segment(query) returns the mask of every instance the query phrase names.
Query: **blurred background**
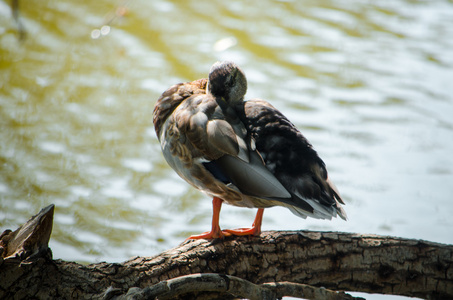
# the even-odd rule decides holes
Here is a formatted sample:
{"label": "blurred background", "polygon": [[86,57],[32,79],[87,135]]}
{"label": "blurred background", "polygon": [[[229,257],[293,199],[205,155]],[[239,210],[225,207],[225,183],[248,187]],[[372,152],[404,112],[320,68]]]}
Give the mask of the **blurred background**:
{"label": "blurred background", "polygon": [[[258,97],[268,100],[290,118],[314,146],[327,165],[330,175],[345,199],[349,220],[323,221],[297,218],[284,208],[265,209],[263,230],[295,230],[302,229],[370,233],[453,243],[453,95],[453,2],[445,0],[424,1],[402,0],[364,1],[360,0],[228,1],[99,0],[95,1],[44,0],[13,2],[0,0],[0,229],[16,228],[43,207],[54,202],[56,206],[51,246],[54,257],[86,263],[102,261],[119,262],[134,256],[151,256],[178,245],[189,235],[211,229],[211,200],[182,181],[164,161],[152,124],[153,107],[160,94],[173,84],[206,77],[210,67],[216,60],[234,60],[246,72],[249,86],[246,99]],[[251,226],[256,210],[223,206],[220,224],[224,229]]]}

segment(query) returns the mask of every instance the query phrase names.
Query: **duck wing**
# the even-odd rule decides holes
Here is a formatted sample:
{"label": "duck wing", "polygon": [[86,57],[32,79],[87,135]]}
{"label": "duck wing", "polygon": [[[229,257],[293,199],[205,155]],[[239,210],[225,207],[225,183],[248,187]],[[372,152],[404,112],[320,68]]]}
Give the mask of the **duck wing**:
{"label": "duck wing", "polygon": [[[290,194],[277,179],[265,166],[263,161],[252,144],[245,126],[238,117],[234,110],[222,109],[210,94],[204,95],[195,95],[185,100],[173,113],[169,119],[170,126],[177,127],[178,137],[184,137],[184,141],[180,138],[173,142],[179,146],[169,148],[185,148],[179,152],[182,160],[187,160],[188,155],[193,162],[201,162],[206,169],[218,180],[232,187],[232,185],[243,194],[260,198],[291,198]],[[172,144],[172,138],[167,138],[168,142]]]}
{"label": "duck wing", "polygon": [[263,100],[256,99],[244,102],[242,119],[256,145],[257,150],[262,158],[266,167],[278,180],[291,195],[290,199],[284,198],[279,200],[291,206],[294,213],[303,217],[308,215],[317,218],[330,218],[337,215],[345,219],[346,215],[340,204],[344,203],[335,187],[328,177],[326,166],[308,141],[296,127],[279,111],[270,104]]}

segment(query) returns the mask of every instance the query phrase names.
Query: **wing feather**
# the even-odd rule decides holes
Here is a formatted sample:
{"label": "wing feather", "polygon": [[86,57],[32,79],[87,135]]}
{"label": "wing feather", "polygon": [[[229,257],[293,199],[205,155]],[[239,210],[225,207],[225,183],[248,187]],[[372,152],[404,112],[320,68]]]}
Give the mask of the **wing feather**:
{"label": "wing feather", "polygon": [[231,179],[231,182],[244,194],[261,198],[291,198],[291,195],[272,173],[264,166],[258,154],[254,152],[250,152],[250,162],[248,163],[242,160],[232,156],[226,155],[216,160],[216,163],[226,176]]}

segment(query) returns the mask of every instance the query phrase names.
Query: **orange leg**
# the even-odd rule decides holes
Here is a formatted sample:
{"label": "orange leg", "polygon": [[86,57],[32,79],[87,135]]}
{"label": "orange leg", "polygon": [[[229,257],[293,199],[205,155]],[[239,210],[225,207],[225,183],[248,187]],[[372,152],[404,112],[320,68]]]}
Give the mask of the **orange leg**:
{"label": "orange leg", "polygon": [[212,202],[213,204],[213,209],[212,228],[210,232],[206,232],[199,235],[192,235],[185,240],[194,239],[209,239],[222,238],[233,235],[240,236],[251,235],[256,236],[260,235],[264,209],[262,208],[258,209],[254,222],[251,228],[245,228],[221,230],[219,223],[219,216],[222,204],[222,200],[218,197],[214,197]]}
{"label": "orange leg", "polygon": [[220,228],[219,221],[219,216],[222,204],[222,200],[218,197],[214,197],[212,202],[213,204],[212,228],[210,232],[206,232],[199,235],[195,235],[191,236],[185,240],[194,239],[207,239],[222,238],[226,236],[230,236],[231,234],[227,232],[222,232]]}
{"label": "orange leg", "polygon": [[261,231],[261,227],[263,216],[264,209],[260,208],[257,213],[253,224],[251,228],[242,228],[231,230],[224,230],[223,232],[238,236],[249,235],[257,236],[260,235]]}

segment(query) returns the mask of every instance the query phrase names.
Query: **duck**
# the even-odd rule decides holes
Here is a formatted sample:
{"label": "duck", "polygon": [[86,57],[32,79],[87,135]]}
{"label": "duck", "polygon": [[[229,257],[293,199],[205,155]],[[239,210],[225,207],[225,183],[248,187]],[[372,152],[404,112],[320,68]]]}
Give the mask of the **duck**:
{"label": "duck", "polygon": [[[165,160],[176,173],[189,184],[212,198],[213,212],[211,230],[198,235],[192,235],[187,239],[216,239],[231,236],[260,236],[264,209],[275,206],[283,206],[301,218],[309,217],[329,220],[337,216],[345,220],[347,216],[343,207],[344,203],[337,189],[328,176],[326,165],[306,138],[284,115],[267,101],[256,98],[244,101],[247,88],[247,80],[244,71],[232,61],[220,61],[213,64],[206,78],[174,85],[167,89],[157,100],[153,113],[153,123]],[[223,203],[235,206],[259,209],[251,228],[226,229],[222,230],[219,225],[220,211]]]}

